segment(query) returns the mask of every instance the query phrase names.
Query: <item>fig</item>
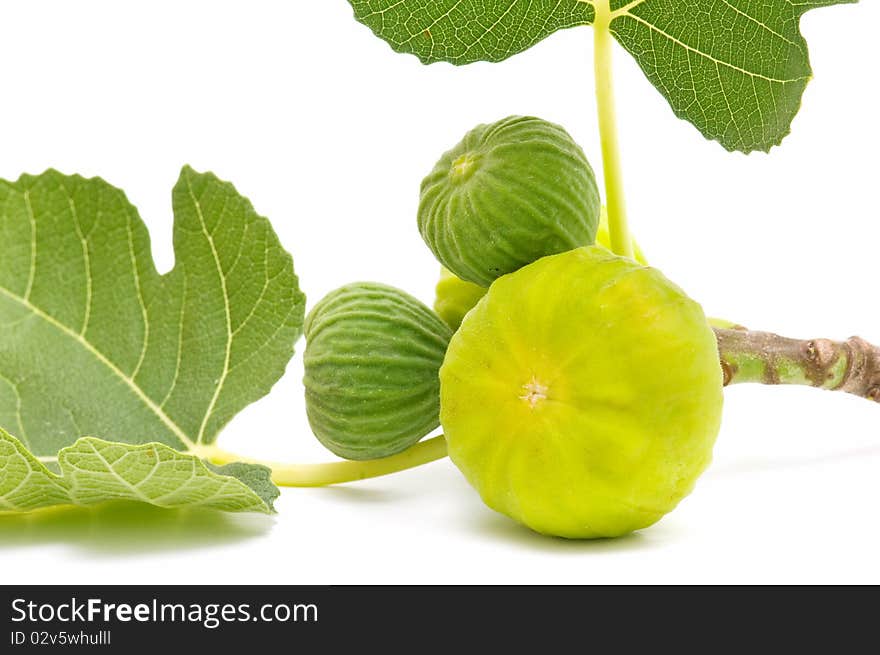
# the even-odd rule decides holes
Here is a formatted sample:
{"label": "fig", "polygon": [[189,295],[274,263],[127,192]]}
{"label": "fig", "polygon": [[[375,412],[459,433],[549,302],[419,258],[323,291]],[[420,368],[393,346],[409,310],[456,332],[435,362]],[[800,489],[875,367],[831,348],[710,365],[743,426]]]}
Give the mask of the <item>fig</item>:
{"label": "fig", "polygon": [[689,492],[710,461],[722,414],[722,375],[716,342],[700,306],[657,270],[614,255],[601,247],[591,246],[544,258],[494,282],[452,338],[441,370],[441,419],[451,458],[488,506],[541,533],[572,538],[615,537],[649,526],[671,511]]}
{"label": "fig", "polygon": [[401,290],[377,283],[352,283],[326,295],[307,316],[305,324],[304,380],[307,415],[313,432],[323,445],[340,457],[357,460],[385,457],[405,450],[439,425],[439,371],[452,331],[430,308]]}
{"label": "fig", "polygon": [[[457,330],[466,314],[486,294],[486,289],[476,284],[462,280],[445,268],[441,267],[440,277],[436,286],[434,308],[437,313],[453,330]],[[600,220],[596,236],[595,244],[610,250],[610,236],[607,223],[607,213],[603,206],[600,215]],[[643,253],[637,242],[633,238],[633,248],[636,261],[642,264],[647,263]]]}
{"label": "fig", "polygon": [[422,183],[418,215],[418,224],[421,235],[438,260],[460,279],[486,287],[495,279],[543,257],[594,243],[599,217],[600,201],[593,171],[582,150],[562,127],[538,118],[513,116],[491,124],[480,125],[468,132],[460,143],[444,154]]}
{"label": "fig", "polygon": [[[605,206],[602,206],[600,212],[600,219],[596,234],[595,245],[601,246],[610,251],[611,249],[610,231],[609,231],[607,210]],[[638,263],[647,265],[647,260],[639,244],[635,238],[631,238],[634,258]]]}
{"label": "fig", "polygon": [[441,267],[440,277],[435,289],[435,299],[434,308],[436,312],[452,330],[457,330],[466,314],[486,293],[485,288],[471,282],[467,282],[459,278],[444,267]]}

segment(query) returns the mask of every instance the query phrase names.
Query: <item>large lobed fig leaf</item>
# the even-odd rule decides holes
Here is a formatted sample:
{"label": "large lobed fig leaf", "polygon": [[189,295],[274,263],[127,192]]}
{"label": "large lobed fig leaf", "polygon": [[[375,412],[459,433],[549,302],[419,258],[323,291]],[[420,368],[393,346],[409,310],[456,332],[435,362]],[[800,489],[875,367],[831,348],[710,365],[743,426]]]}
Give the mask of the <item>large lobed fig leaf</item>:
{"label": "large lobed fig leaf", "polygon": [[617,0],[589,2],[581,0],[349,0],[358,19],[399,52],[415,54],[425,64],[444,61],[459,65],[480,61],[501,61],[532,46],[557,30],[594,23],[597,11],[609,12],[611,33],[635,59],[653,85],[664,95],[676,115],[692,123],[705,136],[734,151],[768,150],[787,136],[811,73],[807,45],[799,29],[800,16],[810,9],[857,0]]}
{"label": "large lobed fig leaf", "polygon": [[270,225],[232,185],[185,167],[173,192],[175,267],[161,276],[153,263],[147,229],[123,193],[104,181],[50,172],[0,184],[0,236],[5,252],[0,261],[0,426],[7,431],[0,434],[0,509],[27,509],[59,503],[92,503],[124,497],[163,506],[206,505],[220,509],[269,511],[277,490],[269,483],[266,468],[242,464],[220,470],[197,459],[199,447],[213,442],[221,428],[241,409],[266,394],[283,372],[302,331],[304,303],[290,255],[283,249]]}

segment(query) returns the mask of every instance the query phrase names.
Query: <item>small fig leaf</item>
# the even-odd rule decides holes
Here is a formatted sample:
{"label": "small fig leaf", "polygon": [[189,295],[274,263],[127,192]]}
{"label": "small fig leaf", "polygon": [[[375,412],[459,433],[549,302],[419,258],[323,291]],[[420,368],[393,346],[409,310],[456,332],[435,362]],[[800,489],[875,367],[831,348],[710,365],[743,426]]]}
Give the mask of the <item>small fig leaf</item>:
{"label": "small fig leaf", "polygon": [[799,29],[800,16],[811,8],[855,1],[851,0],[720,0],[709,2],[702,0],[637,0],[628,4],[623,0],[612,0],[611,7],[620,11],[611,21],[610,30],[623,47],[634,57],[648,78],[667,100],[677,116],[692,123],[706,138],[718,141],[725,148],[732,151],[767,151],[788,135],[792,121],[799,109],[804,90],[812,74],[806,42]]}
{"label": "small fig leaf", "polygon": [[459,65],[480,61],[498,62],[527,49],[560,29],[594,23],[597,5],[609,18],[608,28],[621,45],[634,57],[652,84],[662,93],[677,116],[693,124],[706,138],[718,141],[725,149],[745,152],[766,151],[778,144],[789,132],[811,73],[807,44],[799,29],[800,16],[810,9],[857,0],[612,0],[593,3],[579,0],[350,0],[356,17],[399,52],[415,54],[425,64],[444,61]]}
{"label": "small fig leaf", "polygon": [[594,10],[590,3],[577,0],[535,0],[527,2],[511,0],[350,0],[357,20],[371,28],[376,35],[390,44],[395,51],[415,55],[425,64],[443,61],[461,65],[482,61],[499,62],[527,49],[559,30],[593,23]]}
{"label": "small fig leaf", "polygon": [[165,508],[196,507],[235,511],[273,512],[273,500],[280,494],[271,482],[269,469],[260,465],[240,464],[217,467],[158,443],[135,445],[109,442],[92,438],[81,438],[58,453],[58,475],[37,459],[16,439],[0,428],[0,511],[26,511],[61,505],[92,505],[109,500],[125,500],[141,502]]}

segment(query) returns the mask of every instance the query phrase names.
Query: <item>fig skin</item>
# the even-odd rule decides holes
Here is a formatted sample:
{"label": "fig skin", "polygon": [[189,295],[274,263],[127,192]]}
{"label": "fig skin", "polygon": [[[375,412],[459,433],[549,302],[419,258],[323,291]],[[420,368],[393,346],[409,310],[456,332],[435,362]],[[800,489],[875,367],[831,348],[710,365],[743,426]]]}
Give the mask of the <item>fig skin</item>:
{"label": "fig skin", "polygon": [[443,266],[435,290],[434,310],[452,330],[457,330],[466,314],[486,293],[486,288],[460,279]]}
{"label": "fig skin", "polygon": [[722,376],[716,342],[700,306],[658,271],[594,246],[544,258],[496,281],[466,318],[451,340],[441,371],[441,418],[451,458],[488,506],[541,533],[571,538],[617,537],[654,524],[690,492],[710,460],[722,416]]}
{"label": "fig skin", "polygon": [[436,314],[415,298],[396,288],[376,283],[363,282],[346,285],[326,295],[308,315],[305,322],[304,384],[308,420],[317,439],[333,453],[346,459],[363,460],[389,456],[407,449],[439,425],[439,370],[452,332]]}
{"label": "fig skin", "polygon": [[[471,282],[467,282],[459,278],[446,268],[441,266],[440,277],[436,286],[434,308],[438,315],[454,330],[458,329],[464,317],[486,293],[487,289]],[[596,244],[610,250],[610,235],[607,223],[607,213],[602,206],[598,229],[596,235]],[[633,240],[634,257],[636,261],[642,264],[647,264],[645,257],[637,242]]]}
{"label": "fig skin", "polygon": [[418,217],[419,232],[438,260],[459,278],[486,287],[496,278],[543,257],[593,243],[599,220],[600,201],[593,171],[582,150],[562,127],[538,118],[513,116],[491,124],[480,125],[468,132],[460,143],[444,154],[422,183]]}

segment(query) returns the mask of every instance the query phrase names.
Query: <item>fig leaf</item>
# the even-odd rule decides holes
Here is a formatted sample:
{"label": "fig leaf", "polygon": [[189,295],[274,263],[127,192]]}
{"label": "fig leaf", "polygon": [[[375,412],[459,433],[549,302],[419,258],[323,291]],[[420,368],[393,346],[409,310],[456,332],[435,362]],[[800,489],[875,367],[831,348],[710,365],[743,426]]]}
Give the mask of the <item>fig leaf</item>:
{"label": "fig leaf", "polygon": [[92,438],[82,438],[59,452],[57,460],[61,475],[56,474],[36,458],[16,439],[0,428],[0,511],[26,511],[59,505],[91,505],[111,500],[127,500],[146,503],[165,508],[197,507],[233,511],[273,512],[273,500],[280,494],[270,479],[270,470],[266,467],[248,464],[235,464],[218,467],[159,443],[136,445],[109,442]]}
{"label": "fig leaf", "polygon": [[63,175],[54,171],[0,183],[0,234],[5,250],[0,262],[0,428],[0,509],[26,509],[49,505],[130,498],[164,506],[173,498],[177,504],[207,504],[218,509],[270,511],[274,492],[263,467],[236,463],[231,469],[212,469],[197,458],[200,447],[213,443],[222,427],[244,407],[266,394],[284,371],[303,328],[304,301],[290,255],[282,248],[271,226],[231,185],[186,167],[173,191],[175,267],[163,276],[156,271],[146,227],[123,193],[103,180]]}
{"label": "fig leaf", "polygon": [[807,44],[799,29],[800,15],[813,8],[857,1],[851,0],[599,0],[592,2],[573,0],[350,0],[356,18],[399,52],[415,54],[425,64],[444,61],[459,65],[482,61],[498,62],[527,49],[560,29],[594,23],[597,11],[608,12],[607,28],[637,62],[647,77],[668,101],[676,116],[692,123],[706,138],[718,141],[725,149],[745,152],[766,151],[779,144],[789,131],[811,73]]}

